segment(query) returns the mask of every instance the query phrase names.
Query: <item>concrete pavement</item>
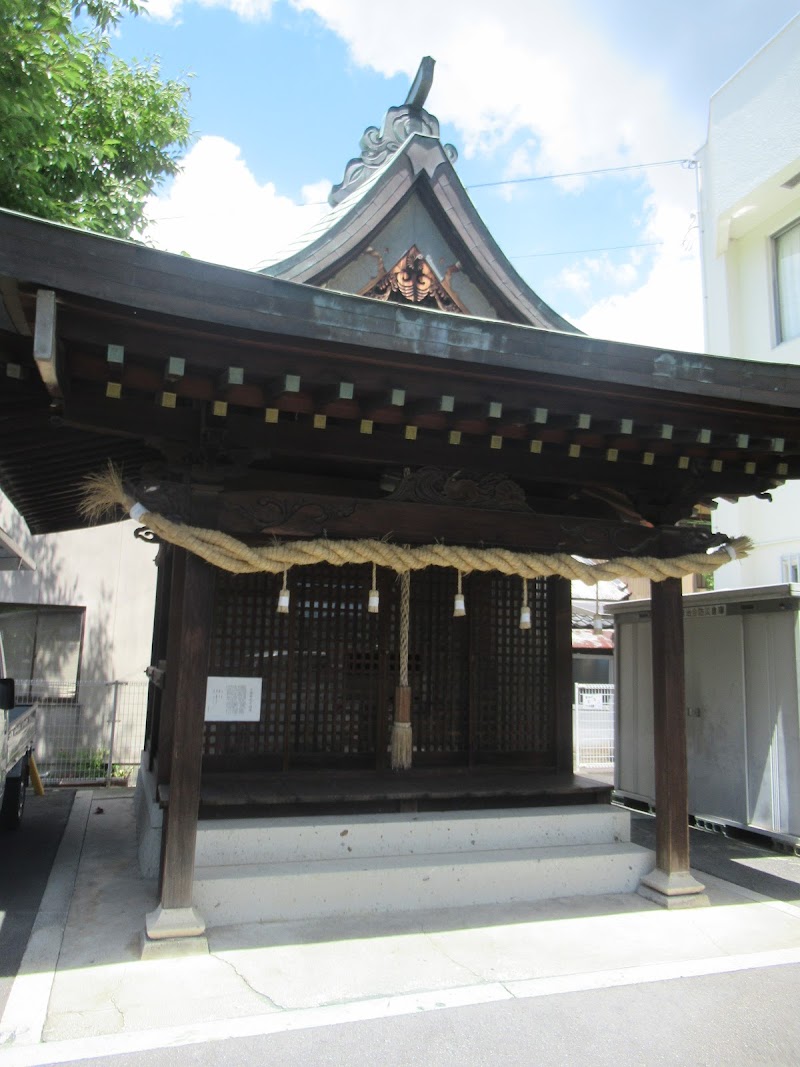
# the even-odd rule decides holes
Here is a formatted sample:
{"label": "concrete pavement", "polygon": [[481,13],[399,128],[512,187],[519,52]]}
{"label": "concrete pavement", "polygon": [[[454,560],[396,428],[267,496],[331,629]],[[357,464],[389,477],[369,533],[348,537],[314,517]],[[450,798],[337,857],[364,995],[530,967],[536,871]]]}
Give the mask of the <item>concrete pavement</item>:
{"label": "concrete pavement", "polygon": [[[357,919],[210,927],[208,955],[140,960],[144,914],[156,905],[156,884],[141,877],[136,863],[132,796],[117,790],[79,791],[26,952],[0,1023],[0,1065],[47,1064],[232,1038],[284,1033],[339,1023],[383,1019],[437,1010],[528,1000],[572,992],[631,986],[693,976],[711,976],[800,963],[800,909],[788,899],[775,900],[709,875],[697,875],[707,885],[711,907],[668,912],[633,894],[563,899],[538,904],[467,908]],[[771,864],[797,865],[795,858],[774,856]]]}

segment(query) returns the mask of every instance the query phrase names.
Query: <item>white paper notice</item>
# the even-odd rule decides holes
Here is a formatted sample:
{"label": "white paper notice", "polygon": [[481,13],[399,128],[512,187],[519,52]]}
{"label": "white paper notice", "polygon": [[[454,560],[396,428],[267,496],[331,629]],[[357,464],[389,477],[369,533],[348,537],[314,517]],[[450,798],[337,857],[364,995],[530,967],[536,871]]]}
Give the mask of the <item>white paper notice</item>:
{"label": "white paper notice", "polygon": [[254,722],[260,721],[262,678],[212,677],[208,677],[205,708],[205,721]]}

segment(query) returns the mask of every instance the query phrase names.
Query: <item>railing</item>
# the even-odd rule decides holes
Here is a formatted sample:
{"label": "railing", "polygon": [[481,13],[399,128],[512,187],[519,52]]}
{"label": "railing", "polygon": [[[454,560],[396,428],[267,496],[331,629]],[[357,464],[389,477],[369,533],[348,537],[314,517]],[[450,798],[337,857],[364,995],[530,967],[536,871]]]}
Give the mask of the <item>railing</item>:
{"label": "railing", "polygon": [[576,771],[600,771],[608,773],[613,770],[615,758],[615,719],[614,686],[599,684],[576,684],[574,688],[573,723],[574,767]]}
{"label": "railing", "polygon": [[41,680],[16,680],[16,698],[18,703],[35,703],[37,708],[35,754],[38,770],[45,782],[66,784],[92,782],[119,783],[135,779],[144,742],[148,682],[94,682],[66,683]]}

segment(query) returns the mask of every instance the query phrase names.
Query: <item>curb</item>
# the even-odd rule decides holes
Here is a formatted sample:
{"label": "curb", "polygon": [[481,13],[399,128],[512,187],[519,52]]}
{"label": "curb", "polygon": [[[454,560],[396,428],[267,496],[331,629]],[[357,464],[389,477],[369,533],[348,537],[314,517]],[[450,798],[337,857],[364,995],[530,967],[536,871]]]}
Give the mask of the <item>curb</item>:
{"label": "curb", "polygon": [[50,997],[76,881],[93,795],[91,790],[80,790],[76,794],[70,814],[31,933],[26,949],[0,1021],[0,1048],[21,1045],[37,1044],[41,1041]]}

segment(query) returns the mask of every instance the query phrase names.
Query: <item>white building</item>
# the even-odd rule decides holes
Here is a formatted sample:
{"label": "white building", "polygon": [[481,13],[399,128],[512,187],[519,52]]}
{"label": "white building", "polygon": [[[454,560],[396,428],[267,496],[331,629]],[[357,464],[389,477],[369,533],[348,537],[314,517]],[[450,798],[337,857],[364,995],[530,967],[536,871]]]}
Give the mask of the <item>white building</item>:
{"label": "white building", "polygon": [[9,674],[20,679],[34,678],[69,684],[73,682],[146,681],[144,671],[150,661],[156,569],[152,562],[156,549],[134,538],[135,523],[130,520],[89,530],[71,531],[34,537],[7,498],[0,493],[0,525],[22,555],[25,565],[15,569],[12,561],[0,571],[0,632],[3,636]]}
{"label": "white building", "polygon": [[[698,154],[706,335],[706,348],[711,353],[775,363],[800,363],[800,16],[796,17],[711,98],[707,142]],[[778,489],[771,502],[749,498],[736,505],[721,502],[714,521],[717,528],[732,535],[747,534],[758,546],[749,558],[722,568],[714,578],[717,589],[800,581],[800,483]],[[773,447],[780,453],[781,440],[774,440]]]}

